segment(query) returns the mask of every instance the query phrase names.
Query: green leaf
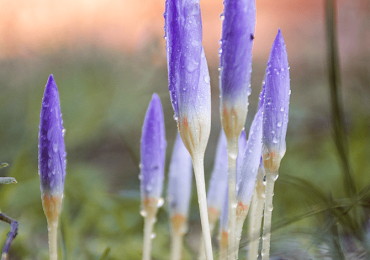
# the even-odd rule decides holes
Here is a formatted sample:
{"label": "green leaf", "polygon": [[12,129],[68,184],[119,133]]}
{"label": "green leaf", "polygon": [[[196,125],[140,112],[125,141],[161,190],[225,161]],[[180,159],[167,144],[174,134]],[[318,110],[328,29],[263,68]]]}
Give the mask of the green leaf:
{"label": "green leaf", "polygon": [[111,248],[109,247],[107,247],[104,251],[100,258],[99,259],[99,260],[103,260],[107,259],[108,256],[110,252]]}

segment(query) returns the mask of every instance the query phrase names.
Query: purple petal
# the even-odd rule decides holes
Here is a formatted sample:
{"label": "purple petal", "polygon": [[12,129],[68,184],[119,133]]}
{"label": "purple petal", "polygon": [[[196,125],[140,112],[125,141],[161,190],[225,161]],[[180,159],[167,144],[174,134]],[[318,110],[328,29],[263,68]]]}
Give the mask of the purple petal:
{"label": "purple petal", "polygon": [[243,130],[239,137],[238,146],[238,153],[236,165],[237,169],[237,173],[236,171],[237,177],[236,175],[237,184],[240,180],[240,168],[242,167],[243,163],[243,158],[247,143],[246,135],[245,130]]}
{"label": "purple petal", "polygon": [[263,141],[264,145],[264,153],[268,153],[271,155],[275,154],[279,155],[280,159],[284,156],[286,148],[285,138],[287,129],[289,108],[290,88],[289,68],[286,48],[280,28],[273,44],[266,70],[265,88],[264,109]]}
{"label": "purple petal", "polygon": [[263,114],[261,109],[259,109],[255,116],[251,126],[246,148],[244,153],[243,160],[243,164],[241,168],[240,177],[240,181],[237,188],[237,197],[239,202],[242,202],[243,205],[249,205],[252,196],[255,183],[258,171],[262,150],[262,130]]}
{"label": "purple petal", "polygon": [[224,203],[225,193],[227,189],[228,183],[228,163],[227,146],[227,142],[226,137],[223,131],[221,130],[218,140],[218,143],[215,157],[213,170],[209,185],[207,196],[207,202],[208,208],[213,208],[218,211],[220,211]]}
{"label": "purple petal", "polygon": [[202,46],[202,25],[199,1],[195,0],[182,1],[176,0],[166,0],[166,4],[164,16],[165,18],[165,32],[167,56],[168,73],[169,87],[172,104],[175,112],[175,117],[179,117],[179,106],[188,106],[193,104],[197,98],[197,92],[200,74]]}
{"label": "purple petal", "polygon": [[245,109],[247,109],[248,97],[251,91],[250,84],[252,65],[252,51],[255,28],[256,14],[255,0],[226,0],[224,3],[224,19],[222,27],[222,35],[220,52],[221,56],[220,61],[220,74],[221,78],[220,85],[222,104],[231,107],[237,104],[244,104]]}
{"label": "purple petal", "polygon": [[142,132],[141,143],[141,161],[140,165],[141,173],[140,171],[141,185],[141,195],[143,201],[148,198],[154,198],[158,199],[161,197],[163,184],[164,174],[165,153],[166,145],[163,112],[161,102],[157,94],[154,93],[145,116]]}
{"label": "purple petal", "polygon": [[39,131],[39,163],[40,187],[43,196],[45,193],[55,196],[61,196],[63,193],[66,170],[66,156],[64,140],[64,133],[62,117],[60,109],[59,95],[57,86],[51,74],[46,85],[42,102]]}
{"label": "purple petal", "polygon": [[187,217],[188,213],[189,205],[191,194],[192,170],[192,164],[191,157],[188,151],[184,145],[179,133],[177,133],[176,139],[173,150],[170,165],[169,172],[168,191],[168,195],[169,212],[170,216],[174,216],[176,214],[180,214]]}

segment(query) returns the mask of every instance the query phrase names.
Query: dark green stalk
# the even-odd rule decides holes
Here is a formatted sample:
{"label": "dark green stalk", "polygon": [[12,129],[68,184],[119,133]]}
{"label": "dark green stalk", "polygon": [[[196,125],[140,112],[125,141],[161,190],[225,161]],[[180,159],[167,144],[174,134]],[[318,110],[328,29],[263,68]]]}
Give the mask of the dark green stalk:
{"label": "dark green stalk", "polygon": [[340,89],[340,70],[337,39],[336,18],[336,0],[325,0],[326,14],[326,25],[327,47],[328,69],[329,84],[331,101],[332,119],[332,123],[334,134],[334,139],[342,167],[342,171],[344,178],[344,185],[348,196],[352,197],[356,196],[357,192],[352,175],[349,159],[349,149],[343,121],[343,113]]}

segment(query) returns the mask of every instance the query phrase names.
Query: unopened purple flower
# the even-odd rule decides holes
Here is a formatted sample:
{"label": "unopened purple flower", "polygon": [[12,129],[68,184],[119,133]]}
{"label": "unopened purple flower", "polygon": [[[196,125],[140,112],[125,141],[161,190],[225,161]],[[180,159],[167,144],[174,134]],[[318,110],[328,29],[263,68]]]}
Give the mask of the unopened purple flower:
{"label": "unopened purple flower", "polygon": [[55,197],[61,198],[63,193],[66,170],[66,154],[64,140],[64,133],[62,117],[60,107],[59,95],[57,86],[51,74],[46,85],[42,102],[39,131],[39,171],[42,196]]}
{"label": "unopened purple flower", "polygon": [[279,28],[277,35],[273,44],[267,65],[265,83],[265,88],[263,126],[263,140],[264,148],[263,150],[264,158],[271,159],[270,162],[275,165],[271,165],[274,169],[278,168],[281,158],[285,155],[286,145],[285,140],[288,121],[289,102],[290,94],[290,86],[289,67],[286,48],[284,40]]}
{"label": "unopened purple flower", "polygon": [[222,129],[218,139],[218,143],[215,157],[213,170],[210,181],[207,194],[207,202],[208,208],[215,212],[215,216],[217,213],[217,217],[223,206],[225,197],[225,193],[227,189],[228,183],[228,163],[227,146],[227,142],[226,137]]}
{"label": "unopened purple flower", "polygon": [[207,63],[202,45],[202,27],[199,0],[190,0],[186,1],[174,0],[166,0],[166,9],[164,14],[165,20],[165,32],[167,55],[168,75],[170,95],[180,133],[185,145],[191,154],[197,149],[205,150],[206,144],[208,140],[210,129],[210,80]]}
{"label": "unopened purple flower", "polygon": [[178,132],[176,138],[172,154],[169,171],[168,194],[169,213],[172,218],[176,215],[181,215],[181,217],[186,218],[188,214],[189,205],[191,194],[192,168],[191,156],[186,148],[183,143]]}
{"label": "unopened purple flower", "polygon": [[240,172],[240,182],[238,183],[237,194],[237,198],[239,202],[239,206],[249,206],[252,196],[260,162],[261,155],[262,151],[262,137],[263,107],[258,110],[255,116],[251,126],[248,138],[247,145],[243,157],[243,165],[239,168]]}
{"label": "unopened purple flower", "polygon": [[141,173],[140,171],[141,187],[141,196],[144,206],[151,200],[157,201],[161,197],[163,184],[164,174],[165,153],[166,145],[163,112],[161,102],[157,94],[154,93],[146,113],[142,130],[141,145],[141,161],[140,165]]}
{"label": "unopened purple flower", "polygon": [[223,127],[228,138],[239,134],[245,122],[248,109],[248,97],[251,91],[250,84],[252,66],[252,50],[255,28],[255,21],[256,13],[255,0],[226,0],[224,3],[224,19],[222,27],[222,35],[220,53],[220,75],[221,111]]}
{"label": "unopened purple flower", "polygon": [[240,168],[242,167],[243,163],[243,158],[247,143],[246,135],[245,130],[243,130],[239,137],[238,146],[238,154],[236,164],[237,173],[236,171],[237,176],[236,177],[237,183],[241,182],[240,181]]}

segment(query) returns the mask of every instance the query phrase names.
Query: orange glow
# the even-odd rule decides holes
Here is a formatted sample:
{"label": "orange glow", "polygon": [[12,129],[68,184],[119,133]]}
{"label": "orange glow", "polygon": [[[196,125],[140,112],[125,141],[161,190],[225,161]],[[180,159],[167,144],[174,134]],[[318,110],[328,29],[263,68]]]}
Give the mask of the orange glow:
{"label": "orange glow", "polygon": [[[51,52],[60,48],[90,45],[97,45],[102,47],[126,51],[139,51],[147,45],[158,39],[163,50],[162,59],[165,60],[165,42],[162,38],[164,34],[164,20],[163,16],[165,0],[113,0],[109,1],[99,0],[67,0],[61,1],[29,0],[0,0],[1,5],[0,16],[0,56],[29,55]],[[254,57],[267,56],[279,26],[284,33],[285,38],[303,31],[308,35],[313,28],[321,28],[323,20],[323,5],[321,0],[282,0],[278,1],[264,0],[257,0],[257,19],[254,50]],[[221,37],[221,22],[219,17],[223,10],[222,1],[206,0],[201,0],[203,27],[203,42],[207,56],[211,62],[218,62],[218,42]],[[289,52],[296,51],[302,46],[298,44],[289,44]],[[304,39],[299,39],[295,37],[297,42],[305,42]]]}
{"label": "orange glow", "polygon": [[58,221],[59,215],[61,211],[62,205],[62,196],[54,196],[47,194],[46,194],[42,196],[42,201],[44,212],[47,218],[48,222],[52,223],[53,222]]}

